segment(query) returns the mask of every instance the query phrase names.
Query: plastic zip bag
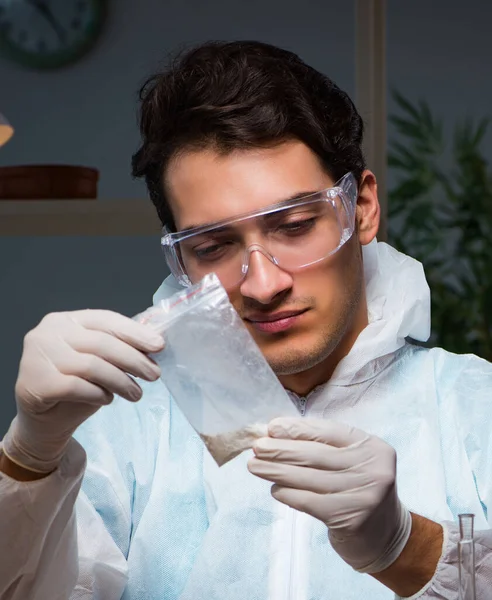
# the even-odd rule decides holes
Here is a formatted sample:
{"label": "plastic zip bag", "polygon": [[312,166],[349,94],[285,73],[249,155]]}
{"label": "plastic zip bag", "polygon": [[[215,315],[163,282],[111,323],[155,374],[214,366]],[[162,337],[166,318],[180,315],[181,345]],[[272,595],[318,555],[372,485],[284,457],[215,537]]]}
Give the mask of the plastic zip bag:
{"label": "plastic zip bag", "polygon": [[136,320],[150,324],[165,338],[165,349],[151,356],[162,369],[161,378],[188,421],[201,437],[218,465],[223,465],[253,445],[255,439],[268,435],[267,424],[271,419],[281,416],[299,416],[298,411],[264,357],[229,300],[227,294],[215,275],[211,274],[195,285],[177,293],[136,316]]}

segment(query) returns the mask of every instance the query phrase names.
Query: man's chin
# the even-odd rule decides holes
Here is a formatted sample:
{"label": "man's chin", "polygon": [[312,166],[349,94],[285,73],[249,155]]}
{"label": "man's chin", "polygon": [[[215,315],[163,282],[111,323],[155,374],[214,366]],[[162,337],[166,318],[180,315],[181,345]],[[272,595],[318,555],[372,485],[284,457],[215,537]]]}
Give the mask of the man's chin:
{"label": "man's chin", "polygon": [[297,375],[303,373],[321,365],[331,354],[334,348],[330,347],[318,348],[298,350],[292,349],[281,353],[275,352],[265,352],[264,355],[271,368],[278,377]]}

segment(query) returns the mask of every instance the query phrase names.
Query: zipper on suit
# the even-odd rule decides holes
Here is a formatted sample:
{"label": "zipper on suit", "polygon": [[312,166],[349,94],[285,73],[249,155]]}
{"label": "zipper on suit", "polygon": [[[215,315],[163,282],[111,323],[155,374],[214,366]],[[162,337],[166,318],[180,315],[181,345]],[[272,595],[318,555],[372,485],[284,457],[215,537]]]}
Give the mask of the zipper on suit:
{"label": "zipper on suit", "polygon": [[[272,549],[268,600],[308,600],[309,560],[306,552],[309,548],[310,527],[307,522],[307,515],[298,512],[286,505],[280,504],[277,508],[278,520],[272,533]],[[301,417],[305,417],[307,410],[307,398],[292,394],[291,398],[299,411]]]}
{"label": "zipper on suit", "polygon": [[305,416],[306,410],[307,400],[308,399],[304,397],[300,397],[299,400],[299,409],[301,416]]}
{"label": "zipper on suit", "polygon": [[[297,511],[291,508],[290,511],[291,524],[290,539],[290,566],[289,581],[288,600],[300,600],[299,577],[300,568],[299,561],[298,548],[296,542],[298,535],[299,526],[303,527],[298,517],[300,516]],[[299,397],[299,409],[301,417],[304,417],[306,413],[307,397]]]}

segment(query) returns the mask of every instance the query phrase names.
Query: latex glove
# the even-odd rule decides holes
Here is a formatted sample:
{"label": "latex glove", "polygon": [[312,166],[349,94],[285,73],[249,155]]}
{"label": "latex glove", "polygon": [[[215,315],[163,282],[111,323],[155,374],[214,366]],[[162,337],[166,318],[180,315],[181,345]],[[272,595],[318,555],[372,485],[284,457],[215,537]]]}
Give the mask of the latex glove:
{"label": "latex glove", "polygon": [[110,404],[115,393],[130,401],[138,401],[142,394],[141,388],[128,374],[150,381],[158,379],[161,370],[145,353],[161,350],[164,345],[163,339],[148,326],[113,312],[100,310],[86,310],[77,312],[55,313],[46,316],[37,327],[26,335],[15,392],[18,412],[3,441],[3,451],[8,458],[23,467],[36,472],[49,473],[57,467],[76,428],[103,405]]}
{"label": "latex glove", "polygon": [[355,428],[329,420],[280,418],[269,423],[269,437],[258,439],[253,448],[256,456],[247,464],[251,473],[274,483],[272,494],[278,501],[311,515],[327,525],[330,542],[337,553],[358,572],[377,573],[391,565],[400,555],[408,540],[411,529],[411,515],[398,498],[396,487],[396,454],[394,449],[380,439]]}

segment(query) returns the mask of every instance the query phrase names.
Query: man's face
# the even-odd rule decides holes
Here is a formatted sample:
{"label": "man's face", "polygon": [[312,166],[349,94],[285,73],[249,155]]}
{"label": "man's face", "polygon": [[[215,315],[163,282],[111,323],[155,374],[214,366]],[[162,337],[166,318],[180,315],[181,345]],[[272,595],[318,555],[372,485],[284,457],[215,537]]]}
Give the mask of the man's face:
{"label": "man's face", "polygon": [[[308,371],[329,360],[334,353],[344,355],[349,349],[343,350],[344,343],[352,345],[361,329],[367,324],[360,244],[356,234],[333,256],[292,274],[276,266],[262,252],[251,252],[247,277],[228,293],[231,301],[273,369],[280,376],[290,376]],[[193,225],[208,224],[260,209],[296,195],[305,195],[333,186],[334,182],[322,167],[316,155],[301,142],[292,141],[270,148],[239,151],[221,156],[211,149],[185,153],[170,164],[165,181],[177,229],[181,230]],[[283,322],[265,324],[265,320],[287,311],[295,315]]]}

